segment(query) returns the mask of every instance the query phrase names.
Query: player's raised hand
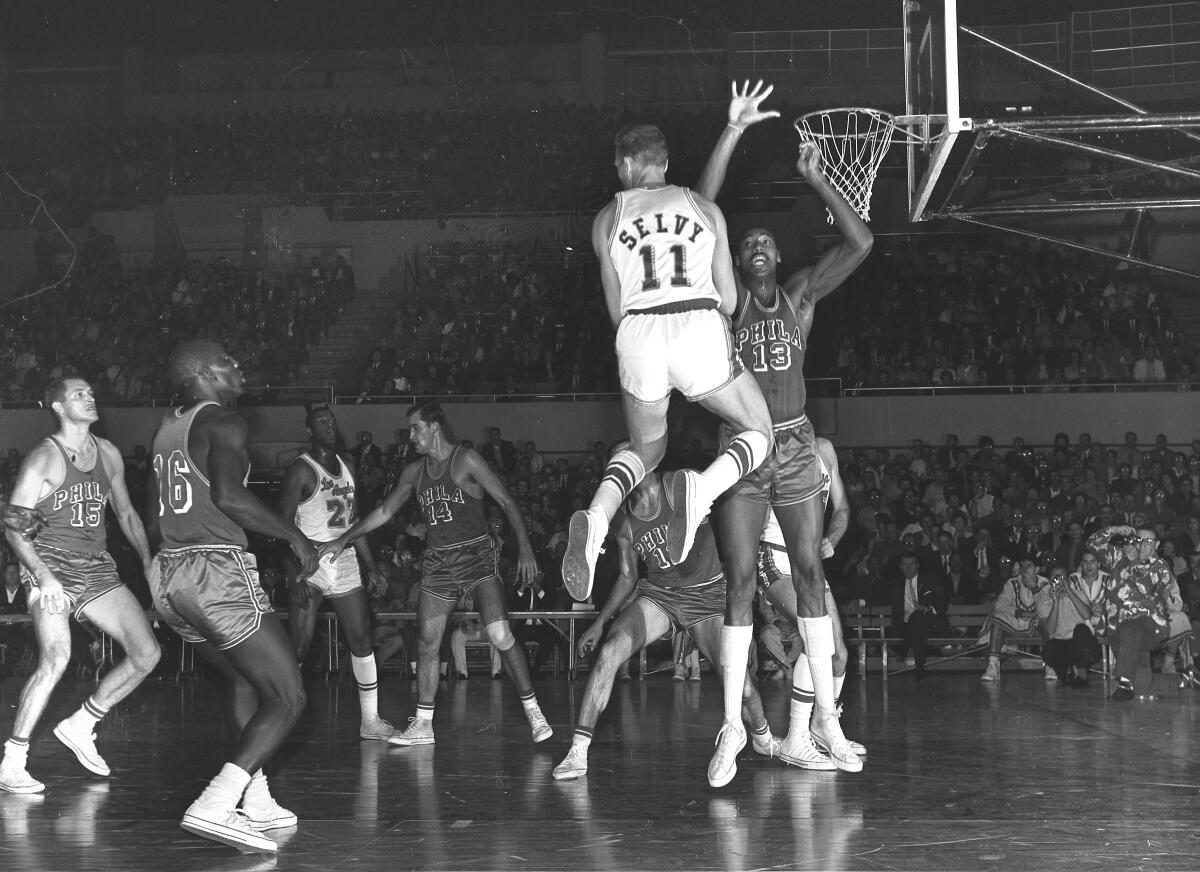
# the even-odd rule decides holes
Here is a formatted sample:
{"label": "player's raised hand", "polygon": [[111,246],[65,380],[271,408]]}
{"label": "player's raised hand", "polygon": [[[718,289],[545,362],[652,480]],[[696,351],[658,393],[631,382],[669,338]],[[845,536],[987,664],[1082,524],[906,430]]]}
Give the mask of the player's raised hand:
{"label": "player's raised hand", "polygon": [[806,181],[823,178],[821,153],[819,148],[813,141],[805,140],[799,145],[799,154],[796,166],[799,173]]}
{"label": "player's raised hand", "polygon": [[739,86],[736,82],[731,83],[731,100],[728,117],[730,125],[742,130],[751,125],[767,119],[779,117],[779,112],[771,110],[761,111],[758,106],[773,92],[773,85],[764,86],[764,82],[760,79],[752,88],[748,79]]}

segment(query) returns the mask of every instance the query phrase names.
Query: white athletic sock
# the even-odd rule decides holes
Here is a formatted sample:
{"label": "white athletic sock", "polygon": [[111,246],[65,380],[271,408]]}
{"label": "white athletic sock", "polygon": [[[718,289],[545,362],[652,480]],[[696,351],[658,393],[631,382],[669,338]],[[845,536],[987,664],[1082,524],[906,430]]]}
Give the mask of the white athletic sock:
{"label": "white athletic sock", "polygon": [[351,660],[352,670],[357,683],[361,714],[361,718],[364,723],[372,722],[378,719],[378,689],[377,666],[373,655],[362,657],[352,655]]}
{"label": "white athletic sock", "polygon": [[261,807],[271,805],[274,800],[270,793],[268,782],[263,770],[259,769],[252,775],[243,795],[243,805],[249,807]]}
{"label": "white athletic sock", "polygon": [[705,497],[711,501],[730,488],[739,480],[762,463],[766,456],[769,444],[767,438],[759,432],[750,430],[739,433],[717,457],[710,466],[700,474]]}
{"label": "white athletic sock", "polygon": [[193,805],[197,805],[222,809],[231,809],[237,807],[251,780],[249,773],[232,763],[225,763],[221,770],[209,783]]}
{"label": "white athletic sock", "polygon": [[796,660],[793,669],[793,683],[789,706],[789,736],[808,733],[814,700],[813,685],[808,657],[806,653],[801,653]]}
{"label": "white athletic sock", "polygon": [[748,664],[749,651],[753,632],[753,626],[726,626],[721,627],[720,638],[721,672],[723,685],[724,717],[727,722],[741,723],[741,714],[742,700]]}
{"label": "white athletic sock", "polygon": [[579,747],[586,751],[590,746],[593,736],[591,731],[584,728],[577,727],[573,735],[572,744],[575,747]]}
{"label": "white athletic sock", "polygon": [[832,714],[835,709],[835,698],[832,665],[832,657],[835,652],[832,619],[827,615],[819,618],[801,618],[799,622],[801,631],[804,635],[805,649],[812,681],[815,703],[821,714],[826,715]]}
{"label": "white athletic sock", "polygon": [[433,703],[427,704],[418,703],[415,718],[418,720],[425,720],[432,721],[434,714],[435,707]]}
{"label": "white athletic sock", "polygon": [[24,769],[27,764],[28,755],[30,744],[29,740],[18,740],[14,738],[10,738],[4,745],[4,754],[2,759],[0,759],[0,763],[6,762],[14,766]]}
{"label": "white athletic sock", "polygon": [[590,504],[589,511],[597,511],[602,515],[606,526],[612,519],[621,505],[646,474],[642,459],[631,450],[626,449],[616,453],[609,461],[604,475]]}
{"label": "white athletic sock", "polygon": [[89,731],[94,730],[99,721],[107,714],[108,710],[103,708],[96,703],[93,695],[84,701],[80,708],[73,713],[70,719],[80,727]]}
{"label": "white athletic sock", "polygon": [[834,691],[835,699],[840,699],[846,678],[845,672],[840,675],[834,674]]}

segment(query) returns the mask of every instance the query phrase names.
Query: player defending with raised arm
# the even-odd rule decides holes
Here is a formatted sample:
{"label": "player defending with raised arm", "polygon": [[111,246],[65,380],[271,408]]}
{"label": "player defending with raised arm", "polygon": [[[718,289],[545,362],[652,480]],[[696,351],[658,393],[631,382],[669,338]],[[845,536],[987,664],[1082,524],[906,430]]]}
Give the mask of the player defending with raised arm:
{"label": "player defending with raised arm", "polygon": [[315,571],[317,555],[313,545],[293,523],[274,512],[246,487],[250,467],[247,423],[228,406],[243,393],[243,378],[238,365],[218,342],[203,339],[185,341],[174,349],[168,363],[171,382],[179,387],[188,404],[167,413],[154,438],[146,517],[151,540],[160,544],[149,580],[156,607],[167,623],[231,683],[231,713],[238,734],[231,758],[186,811],[180,826],[191,832],[246,851],[274,852],[278,845],[261,831],[296,826],[298,817],[273,800],[262,768],[286,738],[305,706],[305,695],[293,648],[259,583],[255,557],[247,551],[246,529],[287,542],[306,576]]}
{"label": "player defending with raised arm", "polygon": [[[388,583],[376,565],[366,538],[357,539],[354,550],[346,550],[332,563],[322,560],[313,574],[304,579],[299,562],[289,555],[285,560],[289,581],[289,613],[288,628],[299,662],[303,662],[310,646],[320,605],[324,597],[331,600],[351,652],[352,669],[358,687],[361,738],[385,741],[395,732],[391,724],[379,717],[377,666],[371,642],[369,605],[358,567],[361,558],[374,593],[385,591]],[[293,519],[305,536],[315,543],[330,541],[357,521],[355,506],[355,467],[337,452],[339,433],[336,417],[327,405],[311,409],[306,417],[306,428],[311,440],[309,450],[299,455],[284,475],[278,509],[283,518]]]}
{"label": "player defending with raised arm", "polygon": [[665,180],[668,160],[667,142],[657,126],[639,125],[622,129],[615,138],[615,164],[623,189],[598,215],[592,227],[592,243],[599,261],[606,303],[614,328],[623,406],[632,446],[612,456],[589,508],[572,515],[562,568],[565,587],[576,600],[585,600],[590,593],[597,556],[614,514],[645,474],[659,466],[666,449],[668,400],[673,388],[731,423],[736,434],[710,467],[700,473],[688,470],[674,477],[673,503],[679,510],[668,532],[667,552],[675,564],[686,558],[698,527],[717,496],[761,463],[771,447],[771,424],[758,384],[745,373],[732,345],[728,321],[737,297],[723,214],[713,203]]}
{"label": "player defending with raised arm", "polygon": [[[809,769],[834,769],[822,737],[814,743],[810,730],[814,699],[812,679],[808,659],[802,656],[797,659],[795,669],[805,671],[793,679],[790,708],[789,733],[781,758],[787,763]],[[792,580],[785,541],[776,516],[772,510],[762,535],[759,556],[759,574],[760,592],[776,609],[798,623],[795,588]],[[830,440],[817,437],[816,450],[827,484],[822,493],[822,504],[831,511],[821,544],[821,559],[833,557],[837,545],[846,533],[850,514],[850,506],[840,474],[836,452]],[[845,679],[848,655],[833,594],[826,583],[825,592],[826,609],[834,625],[835,652],[832,659],[835,699],[840,696]],[[862,758],[867,750],[859,743],[848,740],[852,750]]]}
{"label": "player defending with raised arm", "polygon": [[[829,748],[831,760],[842,770],[860,772],[863,764],[843,736],[836,714],[832,659],[835,649],[833,625],[825,605],[825,582],[821,561],[823,525],[822,479],[812,426],[806,415],[803,362],[817,302],[835,290],[869,254],[873,241],[872,232],[823,175],[818,147],[802,142],[796,169],[831,212],[845,239],[811,265],[797,270],[781,286],[776,275],[780,258],[774,235],[764,228],[753,228],[741,234],[734,253],[737,270],[737,305],[732,320],[737,351],[764,393],[774,427],[774,449],[769,459],[729,490],[717,514],[729,586],[726,624],[734,629],[751,627],[758,546],[769,507],[775,509],[790,560],[801,633],[815,697],[812,736]],[[707,197],[716,197],[734,149],[745,128],[778,113],[759,111],[759,105],[772,91],[760,82],[754,88],[734,86],[727,124],[706,166],[698,189]],[[739,699],[725,698],[726,723],[735,724]],[[803,749],[785,744],[784,755],[801,758]],[[724,429],[729,440],[740,427],[735,421]],[[794,684],[806,673],[802,666],[794,671]]]}
{"label": "player defending with raised arm", "polygon": [[[616,617],[590,673],[569,754],[553,771],[555,780],[573,779],[586,775],[588,751],[599,716],[608,703],[618,666],[667,631],[690,632],[703,655],[718,668],[720,664],[720,628],[725,602],[725,583],[710,523],[702,521],[692,550],[683,562],[673,563],[665,550],[666,531],[676,512],[669,499],[671,481],[679,472],[649,473],[643,478],[615,520],[619,553],[620,576],[597,618],[581,636],[578,645],[581,657],[594,651],[609,621]],[[779,742],[771,733],[755,683],[750,677],[738,684],[744,688],[743,714],[752,727],[754,751],[770,757],[778,753]],[[708,771],[711,786],[724,786],[736,775],[736,764],[719,772]],[[639,557],[646,566],[646,581],[637,582]],[[621,609],[637,583],[637,596],[630,608]]]}
{"label": "player defending with raised arm", "polygon": [[11,738],[5,743],[0,769],[0,790],[16,793],[39,793],[45,786],[29,775],[26,766],[30,737],[71,657],[69,618],[86,619],[119,643],[127,656],[107,672],[81,708],[58,724],[53,732],[87,770],[106,777],[111,771],[96,747],[94,729],[110,708],[129,695],[152,672],[161,654],[140,603],[120,580],[107,547],[105,524],[106,505],[111,504],[121,529],[148,571],[151,557],[145,530],[132,504],[125,485],[123,458],[111,442],[92,434],[89,427],[99,419],[92,387],[83,379],[67,378],[54,381],[45,390],[44,404],[57,418],[59,429],[33,449],[23,463],[4,514],[6,538],[19,560],[38,647],[38,666],[24,686],[17,705]]}
{"label": "player defending with raised arm", "polygon": [[418,607],[418,709],[408,728],[388,740],[395,745],[434,744],[433,718],[438,684],[439,649],[448,618],[462,596],[472,595],[490,641],[500,651],[506,668],[519,694],[535,743],[551,738],[552,730],[540,709],[535,696],[524,651],[517,644],[508,622],[503,586],[497,572],[497,555],[484,512],[484,493],[491,497],[506,515],[519,545],[518,572],[520,582],[532,586],[538,569],[520,511],[505,486],[477,452],[459,445],[449,430],[444,411],[433,401],[414,406],[408,413],[411,439],[424,458],[405,467],[397,484],[378,507],[335,540],[321,546],[322,557],[339,553],[350,543],[388,522],[411,497],[416,496],[428,528]]}

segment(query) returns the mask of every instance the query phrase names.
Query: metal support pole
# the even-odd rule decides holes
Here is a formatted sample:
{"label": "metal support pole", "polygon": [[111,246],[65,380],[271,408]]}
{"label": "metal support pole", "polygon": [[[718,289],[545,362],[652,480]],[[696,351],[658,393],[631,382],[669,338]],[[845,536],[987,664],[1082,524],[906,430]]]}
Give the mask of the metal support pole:
{"label": "metal support pole", "polygon": [[1159,270],[1191,279],[1200,279],[1200,275],[1133,257],[1117,254],[1112,251],[1052,236],[1034,231],[999,224],[960,214],[950,214],[953,219],[990,229],[1014,233],[1054,244],[1122,260],[1126,262]]}

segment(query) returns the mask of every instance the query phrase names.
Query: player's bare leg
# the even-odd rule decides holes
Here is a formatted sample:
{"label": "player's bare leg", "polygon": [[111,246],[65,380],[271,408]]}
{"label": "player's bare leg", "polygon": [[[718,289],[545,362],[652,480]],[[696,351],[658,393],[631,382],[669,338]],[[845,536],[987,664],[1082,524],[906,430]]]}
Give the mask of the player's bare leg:
{"label": "player's bare leg", "polygon": [[[848,652],[837,606],[832,594],[827,588],[825,592],[826,609],[833,623],[835,650],[832,660],[835,698],[840,699],[845,680],[848,661]],[[813,694],[811,670],[798,678],[793,674],[793,693],[791,709],[795,711],[801,722],[810,722],[813,709]],[[781,579],[770,586],[767,592],[767,599],[777,610],[798,624],[795,589],[789,579]],[[861,757],[867,754],[866,748],[858,742],[848,739],[851,748]],[[838,702],[837,709],[840,717],[842,703]],[[803,638],[798,642],[803,648]]]}
{"label": "player's bare leg", "polygon": [[568,546],[561,563],[565,589],[577,601],[585,601],[591,592],[596,562],[612,519],[621,505],[646,474],[656,469],[665,454],[667,442],[667,411],[670,397],[649,404],[641,403],[623,392],[623,407],[630,438],[630,446],[613,454],[606,467],[604,475],[588,509],[575,512],[570,519]]}
{"label": "player's bare leg", "polygon": [[[192,833],[224,842],[242,850],[275,851],[274,841],[261,835],[258,841],[248,840],[242,831],[246,827],[262,830],[296,825],[295,815],[279,806],[271,797],[261,769],[281,745],[304,709],[306,698],[291,642],[277,618],[271,613],[263,615],[260,628],[242,642],[222,652],[207,642],[196,645],[201,655],[230,681],[231,717],[240,730],[233,755],[187,811],[181,826]],[[226,824],[229,838],[221,837]],[[236,809],[243,802],[243,811]]]}
{"label": "player's bare leg", "polygon": [[676,510],[676,520],[668,529],[667,551],[673,561],[681,562],[690,552],[697,529],[717,498],[765,460],[773,446],[773,430],[767,404],[755,379],[743,370],[728,384],[699,401],[701,405],[727,422],[734,434],[729,443],[703,472],[686,470],[673,481],[670,499]]}
{"label": "player's bare leg", "polygon": [[824,502],[817,494],[801,503],[774,507],[789,555],[796,598],[797,623],[804,643],[804,652],[797,660],[793,675],[793,702],[802,692],[806,667],[811,679],[815,709],[810,723],[798,723],[803,713],[799,709],[791,714],[788,737],[781,755],[785,760],[796,758],[808,750],[806,739],[809,735],[826,750],[839,769],[852,772],[862,771],[862,761],[850,746],[842,732],[837,715],[832,662],[835,647],[833,623],[826,608],[824,576],[820,553],[824,522]]}
{"label": "player's bare leg", "polygon": [[160,660],[161,652],[140,604],[126,587],[117,587],[88,604],[81,615],[117,642],[125,653],[125,657],[103,676],[94,692],[78,710],[55,727],[54,735],[75,754],[81,765],[97,775],[110,775],[109,767],[96,749],[95,730],[98,723],[110,709],[130,694],[148,677]]}
{"label": "player's bare leg", "polygon": [[510,625],[504,604],[502,587],[499,578],[494,577],[483,582],[474,589],[475,602],[490,642],[498,652],[518,693],[528,721],[534,742],[541,742],[550,738],[554,732],[541,711],[534,692],[525,651],[523,647],[517,644]]}
{"label": "player's bare leg", "polygon": [[287,631],[294,647],[297,661],[302,664],[307,657],[315,631],[317,616],[324,597],[321,591],[309,584],[307,605],[300,605],[296,598],[289,594]]}
{"label": "player's bare leg", "polygon": [[36,589],[30,597],[29,608],[39,652],[37,668],[27,680],[20,694],[10,739],[5,743],[4,757],[0,763],[0,789],[14,793],[37,793],[44,790],[44,785],[31,777],[26,770],[30,737],[70,659],[69,610],[53,613],[42,609]]}
{"label": "player's bare leg", "polygon": [[448,619],[456,604],[433,595],[421,589],[418,602],[417,674],[418,698],[417,710],[408,727],[389,738],[390,743],[404,746],[434,744],[434,733],[432,724],[439,679],[439,660],[440,648]]}
{"label": "player's bare leg", "polygon": [[719,662],[723,685],[723,703],[724,719],[721,735],[735,741],[737,730],[741,730],[744,742],[744,729],[741,716],[744,678],[748,668],[750,647],[753,640],[753,600],[755,588],[758,543],[766,518],[768,507],[766,503],[732,496],[718,504],[716,518],[724,551],[727,590],[725,618],[719,632],[719,657],[709,659],[715,665]]}
{"label": "player's bare leg", "polygon": [[[771,732],[756,682],[747,665],[741,685],[743,689],[742,695],[741,718],[749,727],[751,742],[755,752],[769,757],[778,755],[781,743]],[[722,625],[714,618],[692,626],[690,631],[701,654],[713,664],[724,677],[723,665],[720,661]]]}
{"label": "player's bare leg", "polygon": [[623,663],[644,648],[648,640],[658,638],[666,633],[670,627],[670,620],[660,609],[645,601],[637,599],[620,613],[609,628],[599,654],[590,671],[569,752],[562,762],[553,770],[555,780],[568,780],[587,775],[588,752],[599,717],[607,706],[618,670]]}
{"label": "player's bare leg", "polygon": [[346,595],[332,598],[331,601],[350,650],[352,669],[357,685],[360,708],[360,738],[387,741],[396,731],[389,722],[380,718],[378,708],[378,669],[370,637],[370,613],[365,592],[360,588]]}

